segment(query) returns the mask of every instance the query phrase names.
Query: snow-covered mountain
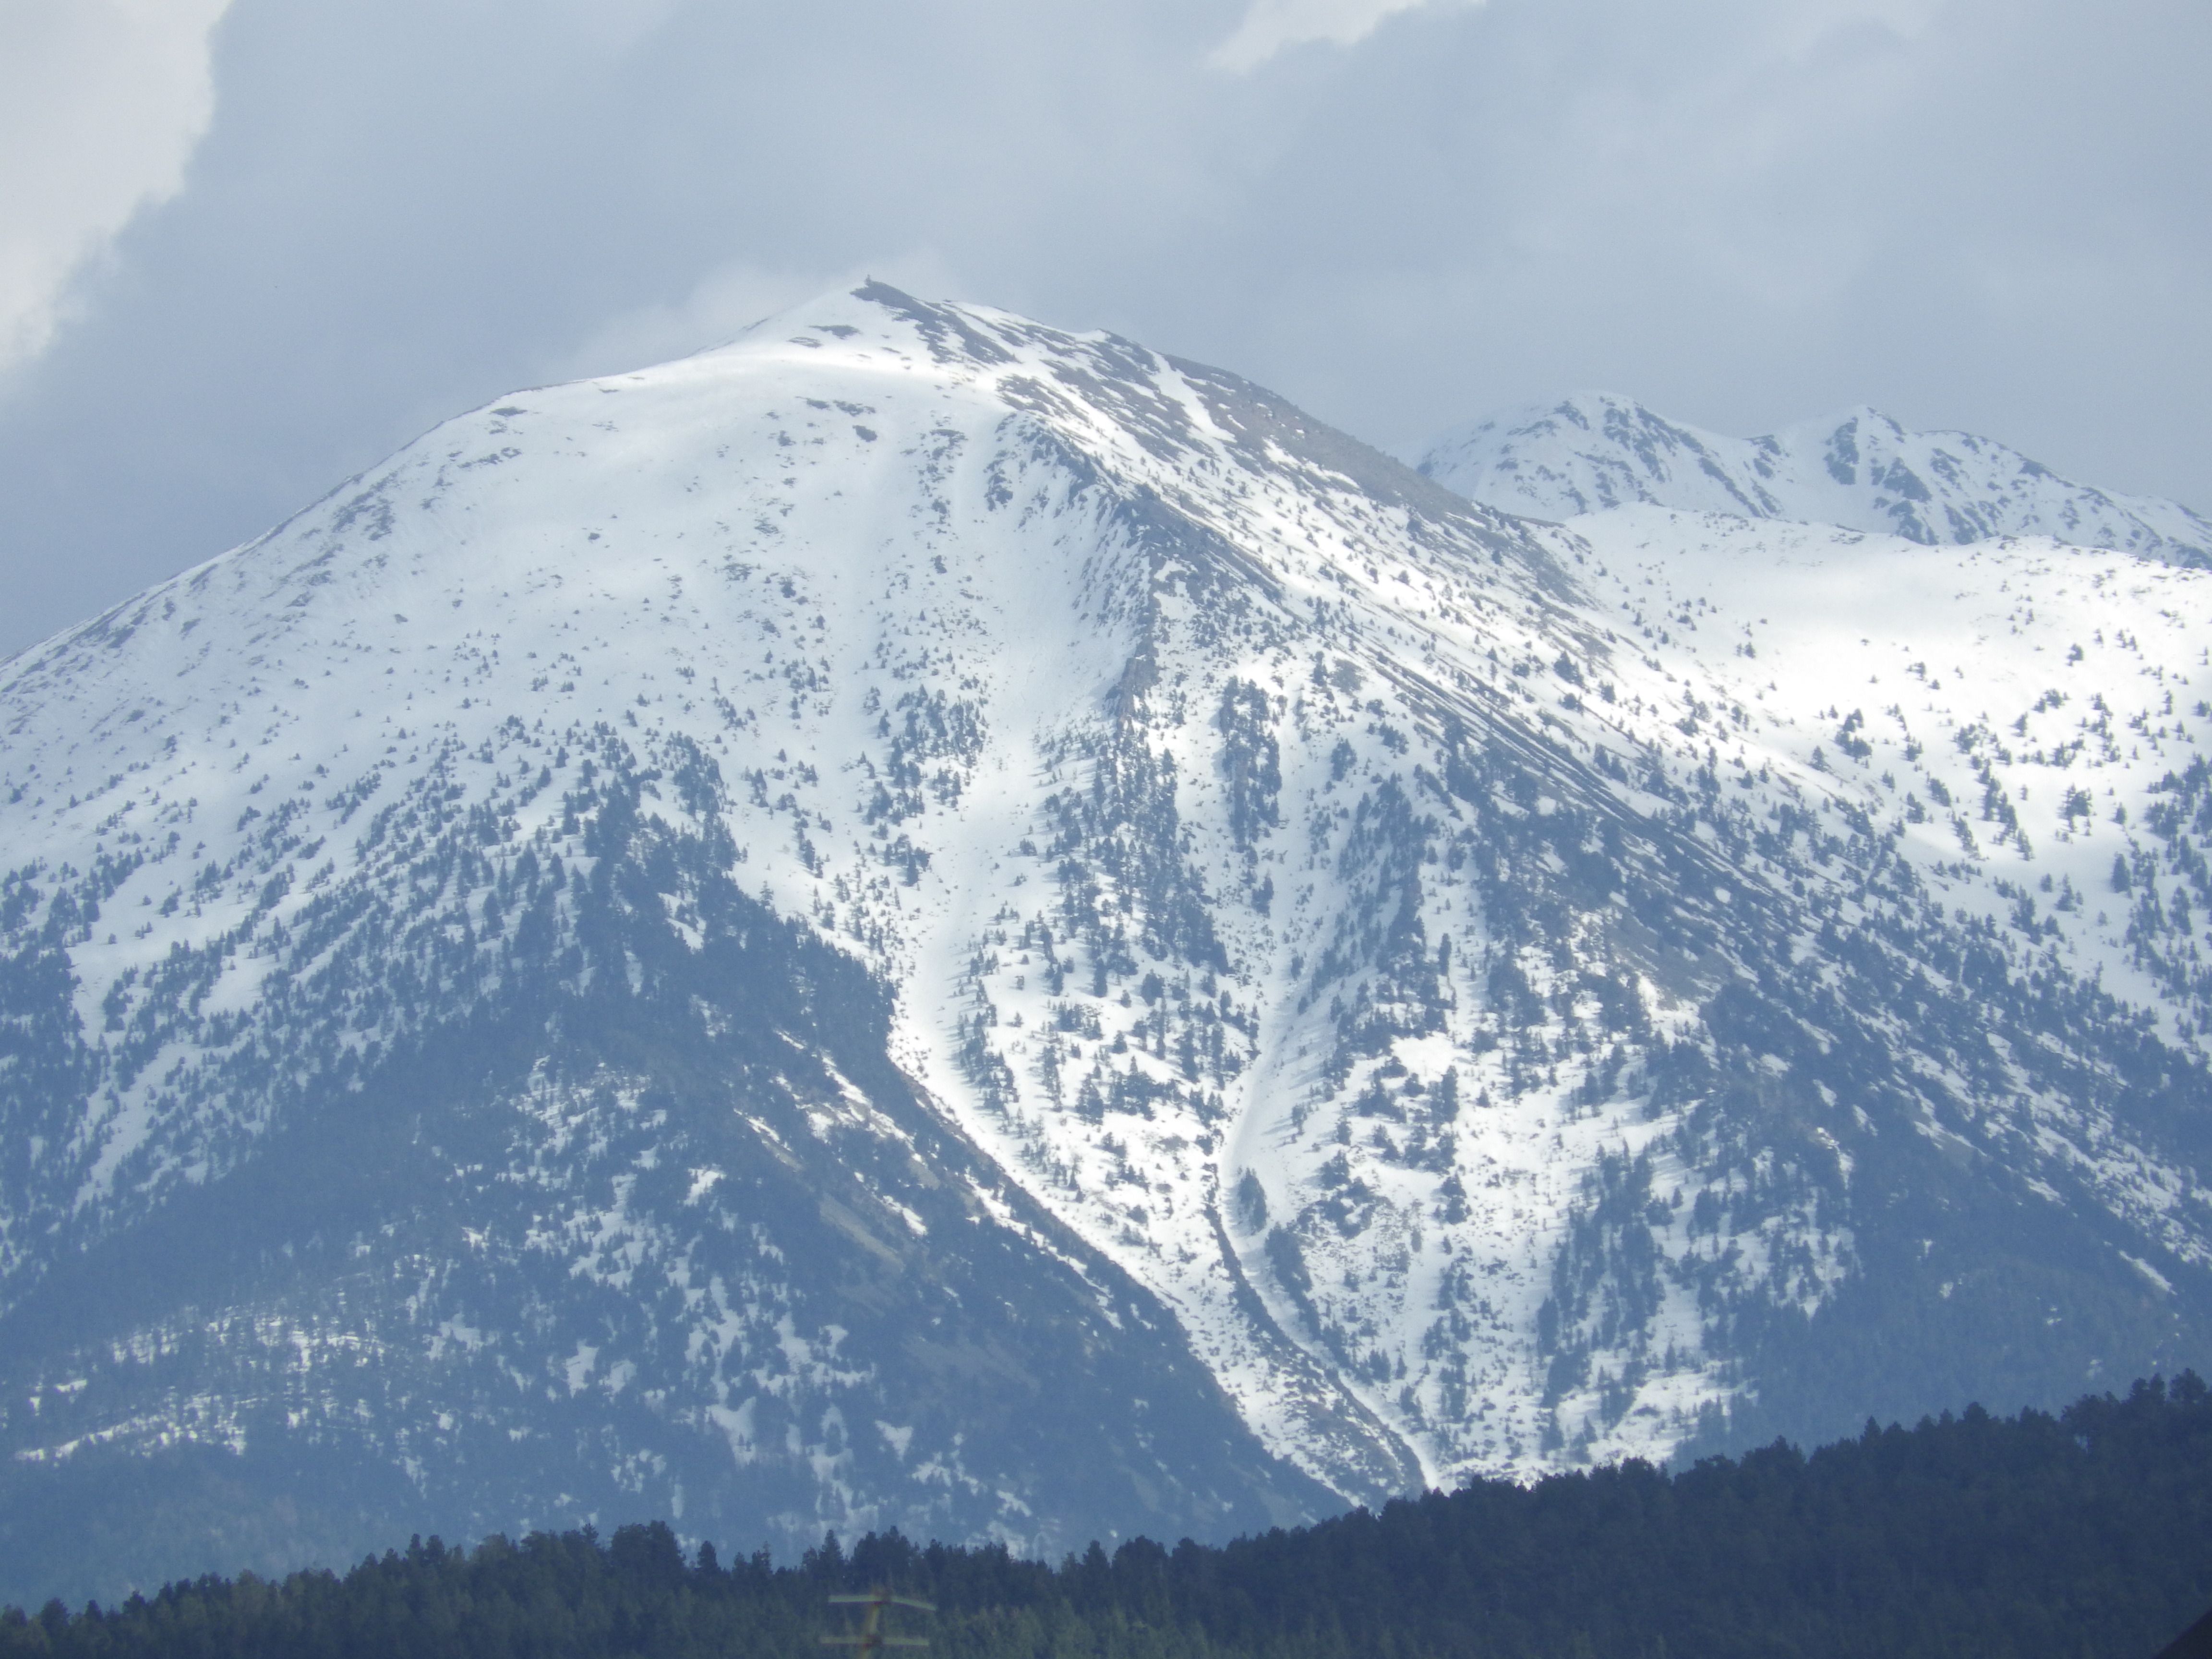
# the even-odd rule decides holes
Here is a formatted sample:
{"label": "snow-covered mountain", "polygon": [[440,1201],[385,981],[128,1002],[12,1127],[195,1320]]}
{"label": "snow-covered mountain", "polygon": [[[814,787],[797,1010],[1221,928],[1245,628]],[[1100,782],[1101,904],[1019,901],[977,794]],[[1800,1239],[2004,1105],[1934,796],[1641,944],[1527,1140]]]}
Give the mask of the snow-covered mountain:
{"label": "snow-covered mountain", "polygon": [[1463,495],[1506,511],[1553,520],[1629,504],[1832,525],[1937,545],[2032,536],[2200,567],[2212,562],[2212,522],[2171,501],[2108,493],[2064,479],[2003,445],[1960,432],[1913,432],[1868,407],[1801,423],[1770,435],[1739,440],[1668,421],[1632,400],[1605,392],[1582,392],[1552,405],[1529,405],[1492,416],[1438,439],[1420,459],[1418,470]]}
{"label": "snow-covered mountain", "polygon": [[0,1535],[21,1594],[85,1537],[137,1536],[141,1572],[358,1548],[381,1534],[674,1514],[685,1530],[748,1547],[878,1525],[1058,1551],[1097,1534],[1225,1532],[1460,1477],[1826,1432],[1979,1398],[2008,1407],[2212,1356],[2212,1108],[2199,910],[2212,914],[2207,577],[2168,563],[2028,540],[1964,548],[1640,507],[1547,527],[1476,507],[1218,370],[873,285],[798,309],[721,349],[639,374],[526,392],[446,425],[276,531],[0,669]]}

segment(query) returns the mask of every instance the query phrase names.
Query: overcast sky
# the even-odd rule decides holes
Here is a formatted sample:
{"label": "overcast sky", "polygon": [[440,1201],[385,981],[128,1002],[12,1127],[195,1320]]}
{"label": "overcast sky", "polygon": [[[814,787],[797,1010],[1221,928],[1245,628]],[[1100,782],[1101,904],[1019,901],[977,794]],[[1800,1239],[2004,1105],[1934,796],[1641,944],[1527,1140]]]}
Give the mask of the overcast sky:
{"label": "overcast sky", "polygon": [[1741,435],[1863,401],[1913,424],[1981,431],[2088,483],[2212,504],[2212,6],[2201,0],[0,0],[0,654],[254,534],[443,417],[520,386],[677,356],[860,274],[1132,337],[1239,371],[1398,452],[1500,406],[1588,387],[1624,392],[1674,417]]}

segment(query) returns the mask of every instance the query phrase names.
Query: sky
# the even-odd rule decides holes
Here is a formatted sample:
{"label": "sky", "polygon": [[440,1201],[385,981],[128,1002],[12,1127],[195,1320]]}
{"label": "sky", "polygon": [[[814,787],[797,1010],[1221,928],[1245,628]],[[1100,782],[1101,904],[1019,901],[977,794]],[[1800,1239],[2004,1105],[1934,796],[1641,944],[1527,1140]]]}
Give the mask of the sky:
{"label": "sky", "polygon": [[762,316],[864,276],[1131,337],[1242,373],[1394,453],[1503,407],[1587,388],[1625,392],[1674,419],[1742,435],[1866,402],[1911,425],[1981,432],[2087,483],[2212,505],[2212,11],[2202,0],[0,0],[0,656],[261,532],[443,418],[531,384],[635,367],[716,343]]}

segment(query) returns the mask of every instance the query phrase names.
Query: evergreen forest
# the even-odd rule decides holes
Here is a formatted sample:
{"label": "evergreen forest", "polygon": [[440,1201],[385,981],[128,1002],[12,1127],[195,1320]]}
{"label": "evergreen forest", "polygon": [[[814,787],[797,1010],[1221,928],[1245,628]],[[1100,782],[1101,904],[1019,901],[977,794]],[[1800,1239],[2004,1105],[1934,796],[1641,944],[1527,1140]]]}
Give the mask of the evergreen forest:
{"label": "evergreen forest", "polygon": [[763,1552],[726,1562],[709,1542],[688,1547],[665,1523],[486,1540],[468,1550],[421,1539],[346,1571],[181,1582],[113,1606],[0,1612],[0,1659],[797,1659],[858,1628],[858,1611],[829,1598],[879,1587],[933,1601],[935,1616],[893,1607],[886,1628],[927,1638],[935,1659],[1774,1659],[1834,1656],[2149,1659],[2212,1603],[2212,1389],[2186,1372],[2045,1413],[1998,1418],[1977,1407],[1910,1428],[1891,1425],[1806,1454],[1785,1443],[1668,1473],[1636,1462],[1554,1476],[1530,1486],[1489,1481],[1214,1547],[1137,1540],[1048,1565],[991,1547],[921,1547],[894,1533],[823,1543],[781,1567]]}

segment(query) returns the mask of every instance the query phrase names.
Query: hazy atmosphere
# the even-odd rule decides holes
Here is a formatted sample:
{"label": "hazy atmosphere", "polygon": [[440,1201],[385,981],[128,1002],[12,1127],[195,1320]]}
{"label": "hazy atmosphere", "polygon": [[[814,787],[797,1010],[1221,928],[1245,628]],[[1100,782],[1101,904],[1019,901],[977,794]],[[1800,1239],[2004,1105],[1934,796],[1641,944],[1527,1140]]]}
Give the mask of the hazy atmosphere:
{"label": "hazy atmosphere", "polygon": [[702,0],[283,3],[282,0],[27,0],[0,15],[0,645],[8,653],[264,528],[437,420],[518,386],[638,365],[714,343],[764,313],[860,274],[1139,339],[1267,382],[1355,433],[1399,452],[1502,405],[1594,386],[1711,429],[1744,434],[1863,401],[1916,426],[1973,429],[2103,487],[2212,502],[2206,447],[2210,108],[2200,94],[2212,12],[2191,0],[1121,0],[1112,5],[825,0],[804,7]]}
{"label": "hazy atmosphere", "polygon": [[2207,0],[0,0],[0,1659],[486,1659],[939,1655],[944,1659],[1708,1659],[2212,1658],[2212,220]]}

